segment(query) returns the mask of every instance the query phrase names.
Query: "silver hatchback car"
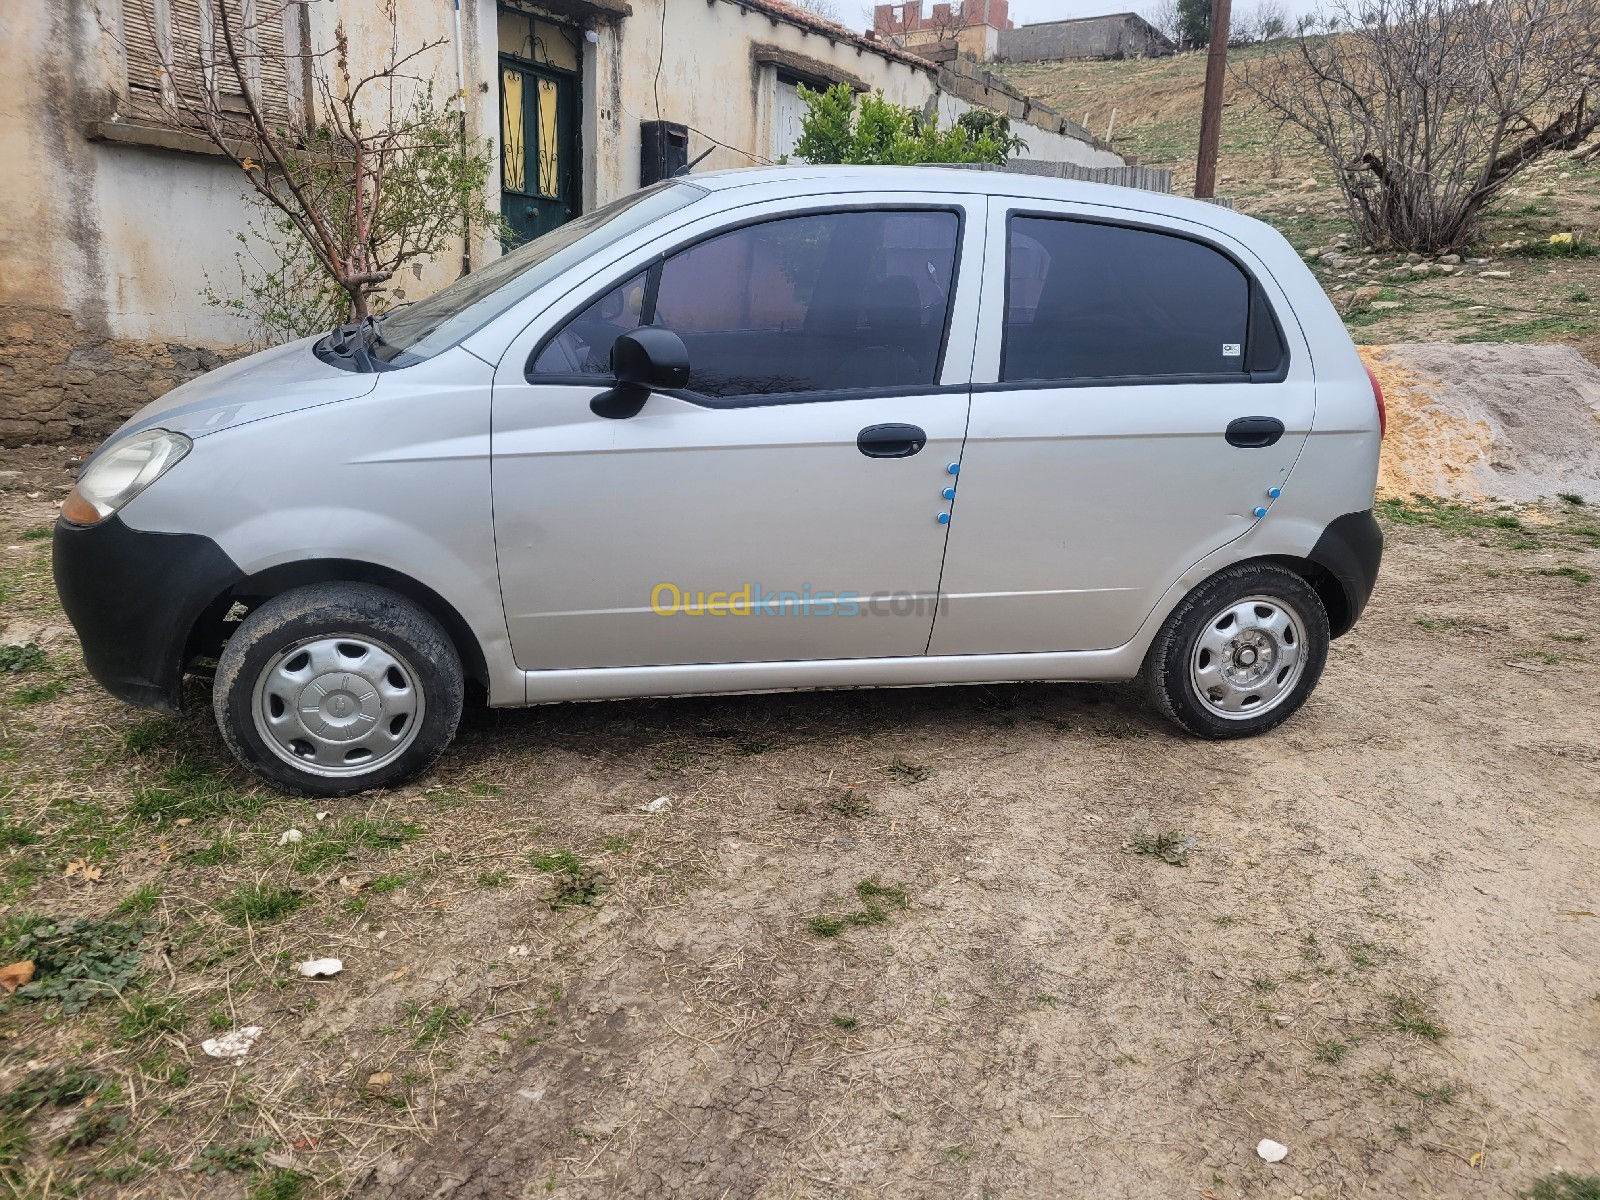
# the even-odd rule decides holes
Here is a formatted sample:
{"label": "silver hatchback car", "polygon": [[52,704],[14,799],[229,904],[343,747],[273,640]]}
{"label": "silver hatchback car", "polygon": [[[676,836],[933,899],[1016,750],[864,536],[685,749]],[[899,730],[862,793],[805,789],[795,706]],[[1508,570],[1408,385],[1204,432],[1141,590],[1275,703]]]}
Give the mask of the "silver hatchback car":
{"label": "silver hatchback car", "polygon": [[1352,627],[1373,589],[1383,542],[1372,509],[1384,415],[1382,397],[1316,280],[1277,232],[1220,207],[1119,188],[945,168],[792,168],[675,179],[596,210],[391,314],[241,360],[171,392],[136,415],[86,463],[54,533],[55,580],[91,672],[115,696],[163,712],[178,711],[185,673],[214,675],[213,708],[226,743],[256,773],[290,791],[328,796],[399,783],[427,768],[453,738],[470,680],[497,706],[648,696],[1017,681],[1147,680],[1155,705],[1190,733],[1217,739],[1259,733],[1288,719],[1319,680],[1331,640]]}

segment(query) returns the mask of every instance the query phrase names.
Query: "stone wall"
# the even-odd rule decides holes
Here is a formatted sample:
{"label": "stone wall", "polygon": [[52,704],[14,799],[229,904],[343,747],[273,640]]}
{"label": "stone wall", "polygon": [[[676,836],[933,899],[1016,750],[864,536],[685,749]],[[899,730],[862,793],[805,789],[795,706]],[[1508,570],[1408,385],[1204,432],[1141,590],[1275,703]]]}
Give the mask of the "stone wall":
{"label": "stone wall", "polygon": [[1173,46],[1145,21],[1132,13],[1037,24],[1000,31],[994,58],[1004,62],[1059,61],[1079,59],[1119,59],[1163,56],[1173,52]]}
{"label": "stone wall", "polygon": [[9,446],[107,435],[137,409],[179,385],[221,364],[225,358],[213,350],[159,341],[140,341],[112,338],[87,332],[63,311],[0,305],[0,332],[5,350],[0,355],[0,445]]}

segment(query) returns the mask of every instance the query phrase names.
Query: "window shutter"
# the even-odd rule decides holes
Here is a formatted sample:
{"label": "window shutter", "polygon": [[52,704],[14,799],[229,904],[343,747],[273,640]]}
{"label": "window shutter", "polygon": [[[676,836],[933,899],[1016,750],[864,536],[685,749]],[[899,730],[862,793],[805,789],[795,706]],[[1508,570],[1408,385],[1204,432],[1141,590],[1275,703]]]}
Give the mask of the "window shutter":
{"label": "window shutter", "polygon": [[[212,90],[223,113],[247,114],[242,88],[250,86],[269,125],[289,126],[292,114],[284,31],[285,20],[294,20],[294,10],[285,18],[283,0],[124,0],[124,38],[130,118],[167,121],[172,117],[163,104],[163,93],[174,101],[180,94],[196,107],[206,90]],[[227,66],[218,8],[223,3],[238,47],[243,81]],[[170,79],[164,64],[173,66]],[[186,120],[180,108],[178,120]]]}

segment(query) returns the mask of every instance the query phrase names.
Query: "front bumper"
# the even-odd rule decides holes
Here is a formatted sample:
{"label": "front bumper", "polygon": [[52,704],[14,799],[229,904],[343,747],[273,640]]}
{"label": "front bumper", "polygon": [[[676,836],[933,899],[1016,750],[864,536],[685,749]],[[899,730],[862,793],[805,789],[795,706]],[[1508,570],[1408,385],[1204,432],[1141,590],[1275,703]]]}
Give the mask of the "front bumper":
{"label": "front bumper", "polygon": [[178,713],[188,638],[202,612],[243,576],[240,570],[212,539],[192,534],[159,533],[134,530],[115,515],[93,526],[80,526],[58,519],[53,537],[53,574],[63,609],[78,635],[89,672],[111,694],[131,704],[165,713]]}
{"label": "front bumper", "polygon": [[1308,556],[1310,560],[1328,571],[1340,585],[1346,600],[1346,609],[1334,622],[1331,629],[1332,636],[1337,637],[1349,631],[1360,617],[1374,589],[1381,562],[1384,537],[1371,509],[1339,516],[1326,527]]}

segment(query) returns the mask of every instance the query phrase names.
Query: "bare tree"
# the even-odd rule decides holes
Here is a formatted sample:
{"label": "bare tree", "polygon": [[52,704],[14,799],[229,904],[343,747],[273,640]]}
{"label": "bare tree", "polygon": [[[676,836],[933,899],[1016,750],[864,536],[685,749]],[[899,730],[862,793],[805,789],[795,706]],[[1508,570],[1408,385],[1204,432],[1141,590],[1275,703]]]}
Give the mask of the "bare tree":
{"label": "bare tree", "polygon": [[1308,24],[1286,52],[1268,57],[1241,73],[1245,83],[1280,119],[1307,132],[1332,163],[1354,225],[1370,243],[1433,253],[1463,247],[1476,239],[1484,211],[1510,180],[1542,156],[1574,149],[1600,127],[1595,88],[1600,79],[1600,13],[1595,0],[1340,0],[1319,22],[1341,34],[1315,35]]}
{"label": "bare tree", "polygon": [[435,106],[429,78],[418,71],[420,60],[443,45],[444,38],[401,51],[394,3],[388,4],[388,49],[380,64],[359,74],[351,65],[351,46],[342,22],[336,26],[332,46],[319,53],[291,47],[282,56],[298,65],[310,111],[295,116],[269,101],[263,85],[274,26],[282,28],[286,12],[319,0],[202,0],[186,7],[153,0],[126,0],[125,22],[141,22],[161,61],[160,106],[171,125],[201,132],[239,168],[260,199],[281,213],[284,225],[300,236],[318,266],[344,294],[354,321],[368,317],[372,301],[404,265],[435,256],[454,238],[500,227],[484,201],[490,158],[487,144],[468,144],[461,113]]}
{"label": "bare tree", "polygon": [[1157,0],[1142,15],[1147,22],[1159,32],[1176,45],[1181,41],[1181,33],[1177,0]]}

